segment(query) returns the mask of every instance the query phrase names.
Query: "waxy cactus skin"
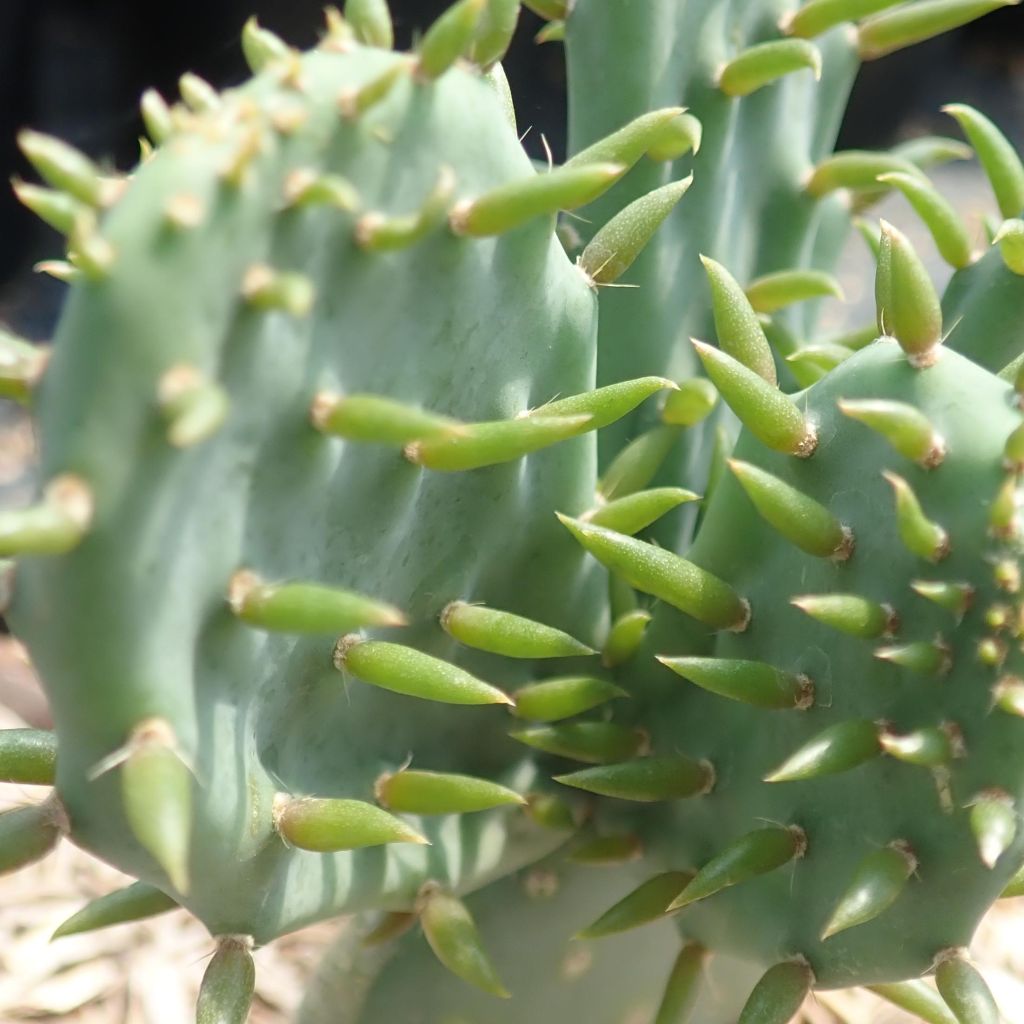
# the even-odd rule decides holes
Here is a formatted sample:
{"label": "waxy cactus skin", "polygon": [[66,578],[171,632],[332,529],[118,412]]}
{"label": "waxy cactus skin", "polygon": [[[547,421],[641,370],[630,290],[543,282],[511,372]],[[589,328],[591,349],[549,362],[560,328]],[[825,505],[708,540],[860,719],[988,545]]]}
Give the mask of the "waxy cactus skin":
{"label": "waxy cactus skin", "polygon": [[[933,1022],[994,1021],[994,1002],[967,951],[978,920],[1003,891],[1015,892],[1024,858],[1024,673],[1019,476],[1024,462],[1021,252],[1024,166],[996,125],[962,104],[947,108],[980,158],[1004,222],[982,253],[926,175],[928,165],[972,153],[956,140],[922,139],[889,153],[831,152],[856,66],[1006,5],[978,0],[747,0],[729,5],[690,0],[532,0],[568,53],[571,158],[539,172],[522,152],[500,62],[520,14],[516,0],[458,0],[407,54],[396,53],[386,0],[350,0],[306,55],[250,20],[241,39],[254,79],[222,95],[189,74],[174,106],[150,91],[141,105],[153,148],[129,176],[109,176],[59,141],[26,131],[20,144],[46,185],[15,184],[19,199],[68,237],[68,259],[47,267],[72,285],[50,357],[0,335],[0,395],[29,405],[40,439],[40,495],[31,507],[0,511],[5,613],[30,652],[53,704],[56,734],[0,733],[0,778],[53,788],[47,800],[0,817],[0,866],[10,869],[44,854],[64,835],[140,880],[90,905],[57,930],[65,935],[187,907],[216,940],[197,1009],[198,1022],[245,1021],[254,991],[252,948],[313,921],[353,914],[304,1001],[304,1024],[451,1020],[786,1024],[813,990],[862,985]],[[816,331],[818,301],[843,295],[831,272],[852,217],[891,187],[904,192],[956,274],[941,298],[900,227],[883,223],[877,236],[876,326],[835,340]]]}

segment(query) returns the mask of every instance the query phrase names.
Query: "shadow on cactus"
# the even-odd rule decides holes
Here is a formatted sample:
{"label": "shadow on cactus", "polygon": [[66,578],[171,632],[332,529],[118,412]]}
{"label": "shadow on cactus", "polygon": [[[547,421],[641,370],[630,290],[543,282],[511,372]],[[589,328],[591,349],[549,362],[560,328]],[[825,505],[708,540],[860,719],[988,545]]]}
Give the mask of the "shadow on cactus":
{"label": "shadow on cactus", "polygon": [[[72,284],[51,357],[4,337],[0,394],[30,405],[41,445],[39,502],[0,514],[11,624],[29,649],[54,706],[55,735],[18,730],[0,737],[3,778],[54,787],[51,798],[0,817],[0,864],[13,869],[68,838],[140,880],[87,906],[57,930],[66,935],[186,906],[216,938],[197,1010],[200,1022],[244,1021],[254,988],[251,948],[320,918],[375,913],[346,927],[306,997],[303,1021],[580,1021],[787,1024],[813,989],[865,985],[931,1024],[995,1022],[995,1004],[966,953],[977,921],[1024,864],[1024,670],[1018,482],[1024,462],[1020,320],[1024,305],[1024,166],[999,129],[970,107],[949,107],[970,143],[927,137],[890,152],[830,152],[856,66],[1005,6],[976,0],[749,2],[533,0],[569,54],[572,156],[563,167],[536,170],[522,151],[500,60],[518,21],[516,0],[459,0],[404,54],[395,52],[384,0],[349,0],[311,54],[300,54],[251,20],[242,37],[254,79],[223,95],[185,74],[179,104],[146,93],[144,159],[130,176],[107,175],[61,142],[26,131],[19,141],[46,186],[16,182],[19,199],[68,236],[68,258],[42,267]],[[901,231],[867,232],[877,254],[877,323],[835,339],[814,329],[819,299],[841,293],[830,271],[854,217],[891,188],[903,193],[956,273],[943,302]],[[925,170],[977,153],[1001,211],[984,255]]]}

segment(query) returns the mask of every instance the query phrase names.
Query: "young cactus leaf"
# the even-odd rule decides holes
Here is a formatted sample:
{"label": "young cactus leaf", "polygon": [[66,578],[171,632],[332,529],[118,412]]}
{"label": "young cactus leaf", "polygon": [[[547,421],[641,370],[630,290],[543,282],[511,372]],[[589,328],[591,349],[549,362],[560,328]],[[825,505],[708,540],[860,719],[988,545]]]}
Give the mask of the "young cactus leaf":
{"label": "young cactus leaf", "polygon": [[778,384],[773,355],[761,324],[750,300],[738,283],[722,265],[707,257],[700,256],[709,280],[716,333],[720,349],[774,386]]}
{"label": "young cactus leaf", "polygon": [[54,785],[57,751],[57,734],[44,730],[23,728],[0,730],[0,782],[24,785]]}
{"label": "young cactus leaf", "polygon": [[696,377],[680,382],[676,391],[670,392],[665,401],[661,416],[664,423],[681,427],[691,427],[703,421],[711,413],[718,401],[718,392],[710,381],[702,377]]}
{"label": "young cactus leaf", "polygon": [[785,17],[781,27],[786,34],[803,38],[813,38],[844,22],[851,22],[902,2],[902,0],[807,0],[793,12]]}
{"label": "young cactus leaf", "polygon": [[699,984],[707,955],[707,950],[696,942],[687,942],[680,951],[669,975],[655,1019],[653,1024],[685,1024],[697,999]]}
{"label": "young cactus leaf", "polygon": [[153,144],[159,146],[170,138],[174,131],[174,116],[169,106],[160,93],[154,89],[147,89],[143,94],[140,101],[140,113],[147,133]]}
{"label": "young cactus leaf", "polygon": [[566,417],[587,415],[591,418],[587,424],[587,430],[600,429],[620,419],[635,409],[646,399],[663,390],[675,391],[678,385],[664,377],[650,376],[622,382],[547,403],[531,412],[531,417]]}
{"label": "young cactus leaf", "polygon": [[999,899],[1004,899],[1017,898],[1024,895],[1024,865],[1014,875],[1009,882],[1000,895]]}
{"label": "young cactus leaf", "polygon": [[794,400],[763,379],[760,375],[726,353],[694,339],[693,344],[709,377],[731,409],[756,438],[774,450],[804,458],[811,456],[817,446],[817,437],[812,425],[807,422]]}
{"label": "young cactus leaf", "polygon": [[821,161],[813,170],[805,185],[805,189],[812,197],[821,198],[838,189],[860,190],[865,189],[877,189],[880,176],[890,173],[904,173],[917,177],[923,177],[918,168],[907,159],[890,152],[851,150],[834,153]]}
{"label": "young cactus leaf", "polygon": [[896,841],[870,854],[861,861],[855,872],[851,883],[833,912],[821,936],[822,942],[838,933],[874,919],[891,906],[903,891],[907,882],[917,868],[917,860],[908,846],[903,841]]}
{"label": "young cactus leaf", "polygon": [[449,69],[456,61],[470,50],[476,35],[480,19],[484,11],[486,0],[457,0],[429,27],[420,42],[417,71],[418,75],[427,80],[437,79]]}
{"label": "young cactus leaf", "polygon": [[263,264],[255,264],[246,271],[242,284],[242,296],[255,311],[281,311],[297,318],[304,318],[311,312],[315,297],[313,282],[302,274],[275,270]]}
{"label": "young cactus leaf", "polygon": [[968,962],[962,951],[950,950],[941,955],[935,971],[936,984],[939,992],[959,1024],[999,1024],[1000,1015],[994,999],[988,986],[976,968]]}
{"label": "young cactus leaf", "polygon": [[892,634],[898,626],[898,617],[892,608],[853,594],[822,594],[818,595],[806,595],[791,599],[790,603],[817,621],[852,636],[871,639]]}
{"label": "young cactus leaf", "polygon": [[469,54],[471,60],[489,72],[503,58],[511,43],[519,20],[520,8],[520,0],[489,0],[480,16],[475,34]]}
{"label": "young cactus leaf", "polygon": [[993,244],[999,245],[1004,264],[1011,272],[1020,276],[1024,276],[1024,220],[1016,218],[1004,221],[993,239]]}
{"label": "young cactus leaf", "polygon": [[973,21],[990,12],[1006,6],[1016,4],[1020,0],[920,0],[920,2],[902,6],[893,11],[886,11],[864,21],[858,29],[858,51],[862,60],[872,60],[944,33]]}
{"label": "young cactus leaf", "polygon": [[213,112],[221,106],[221,98],[216,89],[207,81],[201,77],[191,72],[187,72],[179,77],[179,88],[182,99],[187,108],[194,113],[199,114]]}
{"label": "young cactus leaf", "polygon": [[421,241],[445,223],[455,186],[454,174],[449,167],[442,167],[437,182],[423,201],[419,209],[410,214],[391,216],[372,211],[361,216],[355,226],[355,241],[360,248],[368,252],[394,251],[407,248]]}
{"label": "young cactus leaf", "polygon": [[49,353],[47,349],[32,345],[0,329],[0,399],[9,398],[23,404],[28,404],[35,388],[41,378],[49,358]]}
{"label": "young cactus leaf", "polygon": [[1017,833],[1017,814],[1012,798],[1004,790],[992,789],[978,794],[971,803],[969,818],[970,826],[976,842],[981,860],[989,869],[994,868],[1000,857],[1013,843]]}
{"label": "young cactus leaf", "polygon": [[751,832],[732,843],[705,864],[670,905],[668,910],[678,910],[700,900],[707,898],[724,889],[772,871],[804,855],[807,843],[805,833],[797,826],[772,826]]}
{"label": "young cactus leaf", "polygon": [[63,937],[92,931],[120,924],[146,919],[179,908],[177,902],[159,889],[144,882],[138,881],[93,900],[58,926],[51,937],[51,941]]}
{"label": "young cactus leaf", "polygon": [[853,552],[854,540],[852,533],[825,506],[773,475],[751,464],[730,458],[728,465],[762,517],[784,537],[808,554],[841,562],[847,560]]}
{"label": "young cactus leaf", "polygon": [[624,613],[614,620],[601,652],[602,663],[610,669],[623,664],[631,658],[639,648],[651,619],[650,613],[640,609],[636,609]]}
{"label": "young cactus leaf", "polygon": [[814,685],[807,676],[789,673],[762,662],[747,660],[699,657],[660,657],[656,659],[677,674],[708,691],[730,699],[769,709],[806,709],[814,703]]}
{"label": "young cactus leaf", "polygon": [[51,799],[39,804],[11,809],[0,813],[0,876],[39,860],[53,849],[67,830],[67,824],[62,808],[55,800]]}
{"label": "young cactus leaf", "polygon": [[405,617],[394,607],[347,590],[307,582],[266,583],[250,570],[239,570],[230,580],[228,600],[231,610],[243,621],[260,629],[293,633],[337,634],[374,626],[399,626],[407,624]]}
{"label": "young cactus leaf", "polygon": [[928,180],[904,173],[882,174],[878,180],[887,185],[897,188],[907,199],[929,230],[940,254],[949,265],[957,269],[968,266],[973,258],[970,237],[962,219],[955,209]]}
{"label": "young cactus leaf", "polygon": [[595,651],[561,630],[503,611],[461,601],[450,602],[442,611],[439,623],[449,635],[467,646],[512,658],[542,659],[593,655]]}
{"label": "young cactus leaf", "polygon": [[700,496],[682,488],[664,487],[637,492],[604,504],[584,514],[582,520],[625,535],[631,536],[645,529],[682,504],[700,500]]}
{"label": "young cactus leaf", "polygon": [[803,39],[774,40],[752,46],[722,66],[717,77],[717,86],[728,96],[739,97],[748,95],[786,75],[805,69],[811,69],[816,80],[820,80],[822,68],[822,55],[815,45]]}
{"label": "young cactus leaf", "polygon": [[930,768],[946,766],[954,758],[960,755],[960,736],[953,726],[944,725],[918,729],[905,734],[897,734],[885,729],[880,730],[879,743],[883,752],[888,755],[909,764]]}
{"label": "young cactus leaf", "polygon": [[958,1024],[940,995],[929,984],[922,980],[911,981],[864,986],[869,990],[884,1000],[918,1018],[926,1024]]}
{"label": "young cactus leaf", "polygon": [[394,46],[394,36],[391,16],[388,6],[387,0],[345,0],[344,17],[360,43],[389,50]]}
{"label": "young cactus leaf", "polygon": [[471,424],[455,436],[419,439],[407,445],[404,450],[405,457],[412,463],[434,471],[457,472],[489,467],[513,461],[531,453],[576,436],[591,428],[592,417],[585,415],[562,416],[524,415],[513,419]]}
{"label": "young cactus leaf", "polygon": [[638,836],[631,834],[595,836],[575,846],[566,859],[572,863],[596,866],[613,866],[637,860],[643,855],[643,843]]}
{"label": "young cactus leaf", "polygon": [[192,773],[177,748],[177,739],[170,724],[162,719],[154,718],[143,721],[133,730],[125,749],[126,755],[121,766],[121,792],[125,815],[135,837],[166,873],[172,884],[181,894],[189,889],[189,854],[192,829]]}
{"label": "young cactus leaf", "polygon": [[279,794],[274,803],[274,826],[284,840],[294,847],[315,852],[335,852],[394,843],[429,845],[426,839],[404,822],[370,803],[351,799],[330,799],[307,797],[295,797]]}
{"label": "young cactus leaf", "polygon": [[260,26],[256,17],[252,16],[246,22],[242,30],[241,43],[244,57],[251,71],[257,74],[273,63],[293,56],[294,52],[283,40],[274,33]]}
{"label": "young cactus leaf", "polygon": [[942,339],[942,314],[940,301],[929,274],[907,238],[890,224],[882,220],[881,246],[876,275],[875,290],[879,330],[895,338],[906,353],[912,365],[919,368],[931,365],[936,357],[936,350]]}
{"label": "young cactus leaf", "polygon": [[940,464],[945,455],[945,443],[926,416],[915,407],[906,403],[882,399],[865,399],[861,400],[841,400],[838,404],[840,411],[846,416],[862,423],[880,435],[901,455],[929,470]]}
{"label": "young cactus leaf", "polygon": [[158,384],[158,405],[167,427],[167,438],[170,444],[179,448],[190,447],[209,438],[223,425],[229,410],[229,399],[223,388],[217,383],[205,377],[196,367],[186,364],[177,364],[164,373]]}
{"label": "young cactus leaf", "polygon": [[951,666],[951,656],[949,646],[940,638],[930,641],[916,641],[905,644],[880,647],[875,650],[874,656],[879,659],[921,675],[940,676],[946,674]]}
{"label": "young cactus leaf", "polygon": [[510,182],[472,200],[465,200],[456,205],[450,216],[451,229],[458,235],[477,237],[495,236],[511,231],[537,217],[553,215],[560,210],[572,210],[596,199],[621,177],[625,169],[621,164],[598,163],[575,167],[563,167],[525,179]]}
{"label": "young cactus leaf", "polygon": [[942,111],[955,118],[975,151],[992,187],[1000,212],[1004,219],[1020,217],[1024,211],[1024,165],[1014,146],[993,122],[973,108],[964,104],[950,104],[943,107]]}
{"label": "young cactus leaf", "polygon": [[581,770],[554,778],[562,784],[600,795],[639,802],[653,802],[686,798],[708,793],[714,785],[714,770],[708,762],[695,760],[681,755],[665,755],[638,759]]}
{"label": "young cactus leaf", "polygon": [[549,20],[564,20],[572,10],[573,0],[523,0],[524,6],[542,18]]}
{"label": "young cactus leaf", "polygon": [[510,731],[510,737],[532,748],[570,759],[597,765],[613,764],[634,757],[643,752],[648,742],[647,735],[642,730],[628,728],[613,722],[585,721],[529,727]]}
{"label": "young cactus leaf", "polygon": [[867,720],[852,719],[827,728],[797,750],[780,766],[764,778],[765,782],[786,782],[807,780],[848,771],[879,755],[881,751],[878,735],[879,729],[875,723]]}
{"label": "young cactus leaf", "polygon": [[897,523],[900,537],[905,547],[912,553],[931,562],[939,562],[948,555],[950,548],[949,534],[940,526],[926,517],[914,492],[904,478],[888,471],[883,471],[883,475],[893,488],[895,494]]}
{"label": "young cactus leaf", "polygon": [[22,153],[47,184],[57,190],[68,194],[87,206],[96,207],[106,206],[116,197],[117,189],[110,180],[103,177],[94,163],[81,152],[56,138],[26,129],[19,133],[17,141]]}
{"label": "young cactus leaf", "polygon": [[487,955],[474,921],[463,903],[434,883],[428,883],[421,891],[418,901],[421,923],[428,942],[440,962],[460,978],[490,994],[502,998],[509,998],[510,994],[502,983]]}
{"label": "young cactus leaf", "polygon": [[577,933],[573,938],[588,940],[620,933],[663,918],[670,903],[686,886],[694,876],[692,871],[673,871],[657,875],[647,880],[612,906],[591,924]]}
{"label": "young cactus leaf", "polygon": [[352,183],[338,174],[322,174],[308,168],[297,168],[288,175],[284,182],[283,193],[286,209],[302,209],[319,206],[324,206],[347,212],[358,210],[360,205],[360,197]]}
{"label": "young cactus leaf", "polygon": [[331,392],[318,392],[313,401],[310,416],[315,428],[326,435],[367,442],[404,446],[418,440],[443,439],[460,436],[467,432],[467,426],[456,420],[420,409],[385,397],[363,394],[338,395]]}
{"label": "young cactus leaf", "polygon": [[343,90],[338,99],[338,106],[343,116],[351,120],[355,120],[386,99],[400,82],[408,79],[411,67],[406,61],[398,61],[360,86]]}
{"label": "young cactus leaf", "polygon": [[93,496],[87,484],[78,477],[67,474],[55,478],[46,486],[40,503],[23,509],[0,511],[0,556],[63,554],[73,549],[85,536],[93,517]]}
{"label": "young cactus leaf", "polygon": [[406,646],[380,641],[368,641],[356,634],[349,634],[339,639],[334,652],[334,665],[340,671],[349,673],[364,682],[406,695],[443,703],[463,705],[512,704],[512,700],[505,693],[452,664]]}
{"label": "young cactus leaf", "polygon": [[853,355],[853,350],[841,345],[825,344],[804,345],[785,357],[787,366],[800,387],[809,387],[826,376],[834,369]]}
{"label": "young cactus leaf", "polygon": [[575,831],[577,827],[576,817],[570,805],[555,795],[548,793],[534,793],[527,796],[524,812],[531,821],[541,827],[557,831]]}
{"label": "young cactus leaf", "polygon": [[796,269],[766,274],[752,281],[745,290],[745,295],[756,313],[770,314],[795,303],[830,297],[846,301],[840,282],[832,275],[821,271],[806,269]]}
{"label": "young cactus leaf", "polygon": [[976,590],[971,584],[964,582],[955,582],[916,580],[910,584],[912,590],[920,596],[938,605],[953,614],[959,622],[973,604]]}
{"label": "young cactus leaf", "polygon": [[789,1024],[813,987],[815,979],[813,971],[803,957],[780,963],[769,969],[758,982],[744,1006],[737,1024]]}
{"label": "young cactus leaf", "polygon": [[204,972],[197,1003],[196,1024],[246,1024],[255,988],[255,969],[251,952],[252,940],[245,936],[220,936],[217,941],[217,950]]}
{"label": "young cactus leaf", "polygon": [[[631,169],[644,155],[650,155],[653,150],[659,153],[658,159],[672,159],[683,154],[686,150],[675,152],[679,142],[679,119],[685,115],[685,107],[668,107],[649,112],[634,119],[621,128],[575,154],[565,162],[564,166],[575,167],[597,163],[615,163]],[[667,147],[673,155],[663,155]]]}
{"label": "young cactus leaf", "polygon": [[614,684],[602,679],[586,676],[570,676],[551,679],[528,685],[514,692],[513,697],[515,704],[513,711],[517,717],[540,722],[553,722],[582,713],[616,698],[627,697],[629,693]]}
{"label": "young cactus leaf", "polygon": [[395,773],[385,773],[375,782],[375,797],[382,806],[393,811],[416,814],[458,814],[490,809],[501,806],[526,804],[525,798],[508,788],[488,780],[462,775],[403,769]]}
{"label": "young cactus leaf", "polygon": [[559,514],[559,518],[580,544],[604,565],[638,590],[656,597],[714,628],[742,631],[750,620],[750,607],[730,586],[707,571],[665,549]]}
{"label": "young cactus leaf", "polygon": [[652,191],[629,204],[598,230],[579,257],[578,264],[590,281],[596,285],[610,284],[618,280],[641,254],[657,230],[692,184],[692,174],[684,179],[670,183]]}
{"label": "young cactus leaf", "polygon": [[[672,426],[661,426],[645,432],[636,437],[617,454],[598,483],[599,493],[609,501],[632,494],[645,488],[658,472],[679,436],[679,428]],[[678,393],[671,392],[670,397]]]}
{"label": "young cactus leaf", "polygon": [[18,201],[53,229],[64,235],[69,235],[78,220],[88,208],[78,199],[64,191],[45,188],[15,179],[12,183],[12,188]]}

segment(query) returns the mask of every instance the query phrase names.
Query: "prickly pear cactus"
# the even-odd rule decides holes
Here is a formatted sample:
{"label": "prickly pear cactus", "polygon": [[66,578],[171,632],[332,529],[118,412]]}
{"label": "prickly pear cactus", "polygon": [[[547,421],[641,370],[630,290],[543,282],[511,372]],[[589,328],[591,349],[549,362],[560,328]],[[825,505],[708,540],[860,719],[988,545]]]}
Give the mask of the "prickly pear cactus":
{"label": "prickly pear cactus", "polygon": [[[304,1022],[552,1021],[787,1024],[813,989],[865,985],[932,1024],[995,1023],[998,1011],[966,952],[979,919],[1024,865],[1024,669],[1018,485],[1023,462],[1024,166],[998,128],[970,107],[949,107],[970,144],[929,137],[892,152],[830,152],[856,66],[1004,6],[995,0],[745,2],[534,0],[548,39],[565,38],[572,93],[570,160],[539,172],[524,155],[500,62],[520,14],[516,0],[459,0],[424,34],[414,54],[395,53],[385,0],[350,0],[306,55],[250,21],[242,37],[254,79],[224,95],[186,74],[176,105],[148,92],[142,108],[151,142],[131,175],[110,177],[58,141],[26,131],[20,143],[47,186],[16,182],[19,199],[68,236],[68,259],[44,267],[73,284],[50,358],[13,338],[0,338],[0,395],[30,404],[40,440],[39,501],[0,514],[8,620],[30,651],[52,701],[57,731],[0,735],[3,778],[53,787],[50,798],[0,817],[0,865],[10,869],[45,854],[63,835],[140,880],[87,906],[57,930],[66,935],[186,906],[216,939],[197,1009],[199,1022],[243,1022],[253,993],[252,948],[315,920],[353,914],[305,999]],[[816,335],[817,301],[839,290],[829,273],[852,219],[891,188],[903,193],[956,273],[942,301],[905,235],[888,223],[875,235],[877,322],[838,339]],[[1002,214],[984,255],[924,169],[977,153]]]}

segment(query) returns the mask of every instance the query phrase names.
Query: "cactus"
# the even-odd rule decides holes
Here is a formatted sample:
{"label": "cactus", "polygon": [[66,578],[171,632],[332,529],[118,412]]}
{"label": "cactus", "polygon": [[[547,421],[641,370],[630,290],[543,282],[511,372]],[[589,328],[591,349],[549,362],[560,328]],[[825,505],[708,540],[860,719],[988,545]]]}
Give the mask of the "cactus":
{"label": "cactus", "polygon": [[[55,736],[19,730],[0,736],[3,778],[54,788],[46,801],[0,816],[0,865],[10,869],[42,855],[64,836],[139,879],[86,907],[57,930],[64,935],[186,907],[216,943],[199,999],[198,1021],[245,1021],[253,990],[252,948],[313,921],[353,914],[307,996],[304,1021],[563,1020],[786,1024],[812,990],[863,985],[932,1023],[996,1020],[993,1000],[967,953],[976,924],[1024,865],[1019,477],[1024,466],[1021,247],[1024,165],[997,127],[967,106],[949,107],[987,171],[1003,221],[983,255],[924,170],[972,151],[950,139],[924,139],[887,153],[830,152],[856,66],[1004,6],[1005,0],[743,2],[531,1],[568,49],[571,156],[561,168],[536,170],[522,151],[500,60],[518,20],[516,0],[459,0],[423,35],[414,54],[394,53],[386,0],[350,0],[307,55],[250,21],[241,38],[253,80],[222,95],[189,74],[174,106],[150,91],[141,105],[150,141],[131,176],[110,176],[58,141],[26,131],[19,141],[47,187],[16,182],[19,199],[68,236],[68,259],[47,268],[73,284],[49,360],[16,338],[0,337],[0,395],[29,404],[41,441],[38,502],[0,514],[7,617],[31,653],[54,707]],[[835,340],[817,334],[818,299],[841,293],[830,272],[856,211],[892,187],[905,194],[955,275],[941,300],[906,236],[884,221],[877,237],[877,324]]]}

